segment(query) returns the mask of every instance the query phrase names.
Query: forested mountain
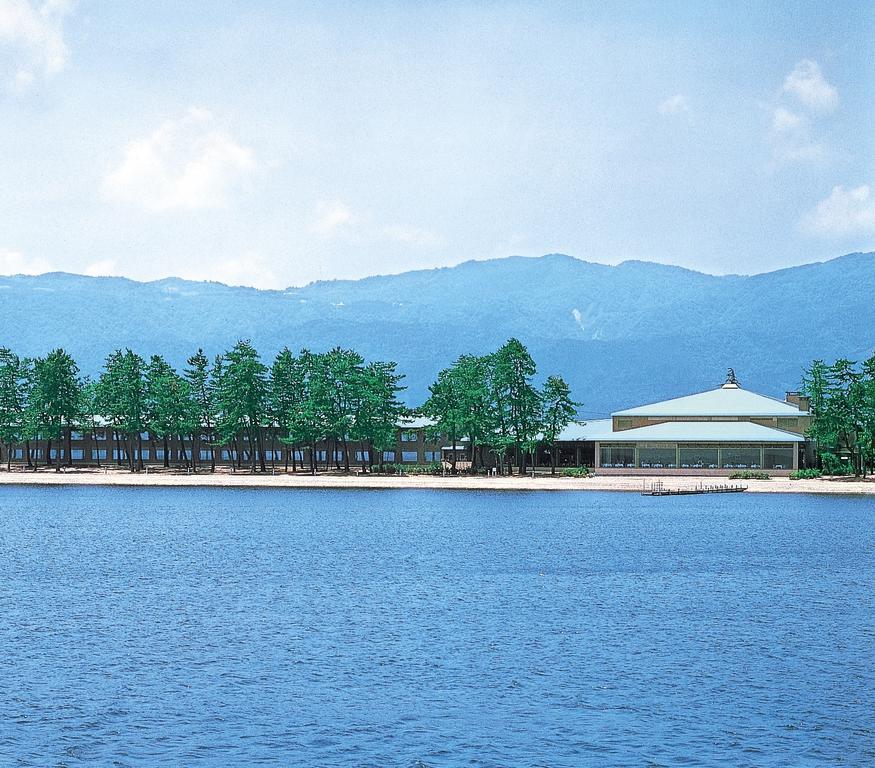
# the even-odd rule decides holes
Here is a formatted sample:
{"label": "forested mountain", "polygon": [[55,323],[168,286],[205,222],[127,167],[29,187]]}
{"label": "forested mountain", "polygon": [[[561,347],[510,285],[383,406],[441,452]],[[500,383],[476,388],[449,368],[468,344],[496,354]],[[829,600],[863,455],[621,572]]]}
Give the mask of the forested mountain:
{"label": "forested mountain", "polygon": [[555,254],[533,259],[516,257],[351,281],[327,281],[277,292],[171,279],[142,283],[120,278],[94,278],[60,273],[0,278],[0,342],[22,355],[41,355],[61,345],[77,359],[84,373],[97,374],[107,353],[127,345],[143,354],[161,353],[178,366],[201,345],[209,355],[227,350],[238,338],[249,338],[268,362],[283,345],[320,351],[338,345],[355,348],[369,359],[394,359],[407,377],[406,401],[418,405],[437,371],[463,352],[487,353],[513,335],[529,346],[542,374],[562,373],[587,416],[719,385],[728,366],[734,367],[743,386],[778,396],[798,386],[802,369],[814,358],[867,357],[875,344],[875,252],[751,276],[712,276],[676,267],[636,261],[609,267]]}

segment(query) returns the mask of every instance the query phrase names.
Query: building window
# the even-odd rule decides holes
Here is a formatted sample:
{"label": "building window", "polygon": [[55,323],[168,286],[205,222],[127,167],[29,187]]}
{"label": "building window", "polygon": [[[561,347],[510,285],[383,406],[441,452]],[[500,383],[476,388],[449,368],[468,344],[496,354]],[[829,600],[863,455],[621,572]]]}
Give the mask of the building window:
{"label": "building window", "polygon": [[107,456],[107,449],[91,449],[91,456],[92,460],[106,460]]}
{"label": "building window", "polygon": [[94,431],[94,439],[97,441],[103,441],[107,440],[107,433],[104,431]]}
{"label": "building window", "polygon": [[336,462],[340,462],[344,460],[344,454],[343,450],[335,450],[333,453],[333,460]]}
{"label": "building window", "polygon": [[656,469],[671,468],[675,468],[676,464],[676,451],[674,447],[655,447],[639,446],[638,455],[639,466],[643,468],[652,468]]}
{"label": "building window", "polygon": [[72,431],[70,435],[71,440],[74,441],[81,441],[83,438],[83,433],[78,431]]}
{"label": "building window", "polygon": [[199,459],[203,461],[212,460],[212,451],[210,450],[201,449],[199,452]]}
{"label": "building window", "polygon": [[71,456],[72,460],[83,460],[85,455],[84,453],[84,449],[71,449]]}
{"label": "building window", "polygon": [[758,447],[729,447],[720,449],[720,463],[723,469],[759,469],[762,465],[762,450]]}
{"label": "building window", "polygon": [[158,448],[155,452],[156,456],[156,460],[161,460],[163,461],[165,457],[165,450],[162,448]]}
{"label": "building window", "polygon": [[440,451],[425,451],[425,460],[428,462],[435,462],[440,461],[441,457]]}
{"label": "building window", "polygon": [[370,460],[370,456],[369,451],[363,451],[359,450],[355,452],[355,461],[359,463],[363,462],[367,462]]}
{"label": "building window", "polygon": [[763,453],[763,469],[793,469],[793,459],[794,449],[791,447],[771,447],[765,446]]}
{"label": "building window", "polygon": [[126,451],[123,449],[113,449],[112,456],[113,460],[125,460],[127,457]]}
{"label": "building window", "polygon": [[282,460],[282,451],[278,450],[267,450],[264,452],[265,460],[270,461],[278,461]]}
{"label": "building window", "polygon": [[600,466],[607,468],[617,468],[634,467],[635,459],[635,454],[634,447],[630,446],[600,446]]}
{"label": "building window", "polygon": [[325,462],[326,460],[327,454],[326,450],[316,450],[315,453],[316,461],[321,462]]}
{"label": "building window", "polygon": [[396,458],[396,454],[395,451],[383,451],[383,462],[395,462]]}
{"label": "building window", "polygon": [[416,463],[418,460],[418,452],[414,451],[402,451],[402,462],[407,463]]}
{"label": "building window", "polygon": [[17,459],[23,459],[23,449],[17,447],[14,451],[14,458]]}
{"label": "building window", "polygon": [[400,436],[401,442],[418,442],[418,435],[417,431],[413,430],[403,430]]}
{"label": "building window", "polygon": [[686,448],[682,447],[679,452],[680,458],[680,467],[685,468],[708,469],[717,469],[719,465],[718,449],[706,447],[699,448],[695,447]]}

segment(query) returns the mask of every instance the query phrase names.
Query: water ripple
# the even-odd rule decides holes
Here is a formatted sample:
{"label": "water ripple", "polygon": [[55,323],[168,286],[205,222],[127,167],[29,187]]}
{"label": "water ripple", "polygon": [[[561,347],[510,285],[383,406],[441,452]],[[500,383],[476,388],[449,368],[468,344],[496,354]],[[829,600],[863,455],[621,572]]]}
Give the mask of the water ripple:
{"label": "water ripple", "polygon": [[39,488],[7,488],[0,498],[0,680],[0,764],[26,766],[261,765],[386,766],[429,768],[444,766],[803,766],[875,764],[875,507],[869,499],[772,496],[660,499],[593,493],[501,494],[475,493]]}

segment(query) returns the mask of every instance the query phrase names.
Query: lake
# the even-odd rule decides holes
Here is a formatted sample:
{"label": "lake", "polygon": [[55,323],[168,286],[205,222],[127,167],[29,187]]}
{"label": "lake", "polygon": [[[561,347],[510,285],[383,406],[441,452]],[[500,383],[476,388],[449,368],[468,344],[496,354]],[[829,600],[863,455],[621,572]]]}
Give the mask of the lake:
{"label": "lake", "polygon": [[481,766],[875,765],[875,504],[872,499],[750,494],[657,498],[590,492],[329,491],[3,487],[0,491],[0,766],[146,765]]}

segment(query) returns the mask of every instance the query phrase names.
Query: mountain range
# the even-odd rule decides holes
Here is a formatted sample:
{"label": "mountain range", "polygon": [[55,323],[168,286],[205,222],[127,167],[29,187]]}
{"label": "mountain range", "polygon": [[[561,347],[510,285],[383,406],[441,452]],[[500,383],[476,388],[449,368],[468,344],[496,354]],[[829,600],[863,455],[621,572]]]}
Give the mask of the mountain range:
{"label": "mountain range", "polygon": [[74,355],[84,373],[95,376],[108,352],[127,345],[143,354],[161,353],[178,366],[200,346],[210,355],[224,351],[240,338],[250,338],[268,362],[280,348],[324,350],[337,345],[355,348],[369,359],[394,359],[407,378],[406,400],[414,406],[423,400],[436,373],[463,352],[486,353],[514,335],[530,348],[542,376],[560,372],[568,381],[585,417],[596,418],[613,410],[718,386],[731,366],[745,387],[776,396],[799,386],[802,372],[812,359],[865,358],[875,346],[875,253],[854,253],[831,260],[750,276],[713,276],[673,266],[637,261],[608,266],[557,254],[534,258],[513,257],[363,279],[316,282],[300,288],[272,291],[172,278],[142,283],[123,278],[98,278],[62,273],[0,278],[0,343],[25,356],[41,355],[60,345]]}

